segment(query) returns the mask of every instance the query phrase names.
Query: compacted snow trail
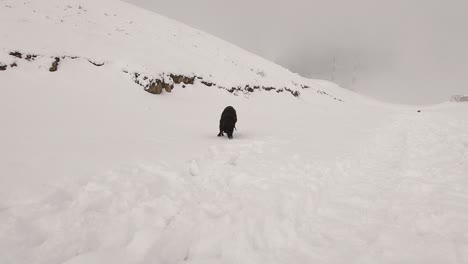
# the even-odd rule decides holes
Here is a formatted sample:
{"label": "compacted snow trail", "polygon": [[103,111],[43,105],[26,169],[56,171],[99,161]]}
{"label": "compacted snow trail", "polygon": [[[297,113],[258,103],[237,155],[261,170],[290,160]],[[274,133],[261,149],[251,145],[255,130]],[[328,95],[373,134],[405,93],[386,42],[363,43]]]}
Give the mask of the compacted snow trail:
{"label": "compacted snow trail", "polygon": [[2,209],[0,231],[2,235],[1,263],[101,263],[110,259],[115,263],[300,263],[465,263],[468,259],[468,194],[467,187],[468,123],[436,111],[416,115],[411,111],[396,111],[383,126],[376,128],[354,153],[331,160],[312,160],[300,155],[284,156],[281,150],[293,142],[279,138],[225,140],[212,145],[199,157],[187,162],[183,170],[174,170],[163,163],[146,164],[115,170],[86,182],[66,185],[39,202],[16,204]]}
{"label": "compacted snow trail", "polygon": [[[409,111],[393,116],[388,124],[376,130],[374,136],[359,153],[336,161],[336,166],[303,160],[298,156],[281,159],[274,157],[275,142],[257,142],[236,146],[228,146],[221,151],[217,148],[210,149],[211,158],[204,161],[197,171],[193,186],[200,186],[201,208],[209,215],[198,221],[205,233],[200,234],[202,247],[196,244],[189,252],[195,260],[216,259],[222,253],[244,260],[255,260],[259,262],[284,262],[292,258],[298,262],[344,263],[348,262],[389,263],[415,262],[434,263],[462,263],[467,261],[468,206],[465,202],[468,192],[460,186],[466,186],[468,129],[467,123],[441,114],[433,113],[417,115]],[[215,236],[215,241],[208,242],[211,235]],[[243,248],[235,248],[236,243]],[[216,215],[212,221],[211,214]]]}
{"label": "compacted snow trail", "polygon": [[347,258],[359,263],[367,262],[372,263],[466,263],[467,259],[468,241],[466,236],[468,228],[468,207],[464,201],[468,196],[466,189],[461,187],[467,184],[467,125],[465,121],[453,119],[449,116],[435,113],[419,115],[405,113],[394,116],[394,121],[387,126],[377,131],[375,139],[364,150],[362,154],[343,162],[341,172],[332,173],[334,182],[327,191],[328,200],[321,205],[322,211],[319,218],[326,218],[325,225],[319,228],[330,232],[329,237],[338,238],[336,242],[344,251],[335,251],[337,247],[332,247],[331,255],[349,252],[335,261],[344,263]]}

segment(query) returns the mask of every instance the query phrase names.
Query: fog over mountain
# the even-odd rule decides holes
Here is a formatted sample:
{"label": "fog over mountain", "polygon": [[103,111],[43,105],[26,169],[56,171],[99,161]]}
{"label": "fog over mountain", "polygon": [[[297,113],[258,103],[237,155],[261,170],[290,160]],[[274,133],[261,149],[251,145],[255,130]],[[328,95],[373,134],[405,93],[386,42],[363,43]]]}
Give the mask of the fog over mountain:
{"label": "fog over mountain", "polygon": [[468,2],[460,0],[442,1],[438,0],[388,1],[359,0],[355,1],[331,0],[332,1],[308,0],[276,1],[257,0],[253,1],[241,0],[236,1],[202,0],[196,1],[127,0],[127,1],[167,16],[208,32],[284,66],[295,72],[307,77],[331,80],[346,88],[372,96],[382,100],[396,103],[427,104],[445,101],[453,94],[468,93],[468,35],[466,31]]}

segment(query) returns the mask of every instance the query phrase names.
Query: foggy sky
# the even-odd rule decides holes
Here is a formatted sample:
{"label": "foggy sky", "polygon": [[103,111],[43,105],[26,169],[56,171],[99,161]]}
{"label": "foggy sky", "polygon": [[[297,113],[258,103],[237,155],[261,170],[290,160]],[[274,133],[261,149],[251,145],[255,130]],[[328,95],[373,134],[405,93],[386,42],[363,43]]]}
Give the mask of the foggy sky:
{"label": "foggy sky", "polygon": [[468,94],[468,0],[389,0],[385,1],[373,0],[299,0],[279,1],[257,0],[201,0],[193,1],[173,0],[169,1],[157,0],[126,0],[128,1],[212,34],[277,63],[303,76],[334,81],[344,87],[390,102],[414,104],[428,104],[446,101],[452,94]]}

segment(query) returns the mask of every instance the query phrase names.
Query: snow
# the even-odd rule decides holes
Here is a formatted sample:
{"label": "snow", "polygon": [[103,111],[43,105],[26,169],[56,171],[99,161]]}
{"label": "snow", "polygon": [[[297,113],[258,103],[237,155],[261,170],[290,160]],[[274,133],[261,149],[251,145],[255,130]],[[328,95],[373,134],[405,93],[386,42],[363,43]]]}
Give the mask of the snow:
{"label": "snow", "polygon": [[[41,0],[22,2],[11,0],[2,0],[1,4],[2,12],[2,22],[0,26],[1,38],[7,40],[1,47],[9,51],[18,51],[49,56],[79,56],[101,61],[108,61],[123,69],[157,75],[163,72],[202,76],[209,81],[219,81],[221,85],[228,87],[248,84],[281,87],[293,86],[292,82],[301,83],[305,79],[277,65],[209,35],[148,11],[123,2],[112,0],[90,1],[92,0],[50,1]],[[25,31],[27,36],[29,41],[25,41]]]}
{"label": "snow", "polygon": [[[325,81],[308,80],[213,37],[157,15],[118,1],[77,1],[39,0],[27,2],[0,0],[0,62],[9,65],[14,62],[19,66],[0,72],[0,263],[358,263],[468,263],[468,136],[467,105],[449,103],[421,108],[380,103],[351,93]],[[285,93],[261,91],[235,95],[197,81],[192,85],[176,84],[172,92],[153,95],[146,92],[124,70],[154,75],[174,73],[201,76],[207,80],[226,85],[287,86],[302,92],[298,98]],[[220,114],[227,104],[235,107],[239,118],[233,140],[216,137]],[[33,62],[7,55],[12,51],[39,55]],[[48,72],[55,56],[77,56],[61,59],[57,72]],[[266,72],[264,77],[257,75],[251,68]],[[88,61],[105,62],[99,68]],[[311,86],[303,90],[292,82]]]}

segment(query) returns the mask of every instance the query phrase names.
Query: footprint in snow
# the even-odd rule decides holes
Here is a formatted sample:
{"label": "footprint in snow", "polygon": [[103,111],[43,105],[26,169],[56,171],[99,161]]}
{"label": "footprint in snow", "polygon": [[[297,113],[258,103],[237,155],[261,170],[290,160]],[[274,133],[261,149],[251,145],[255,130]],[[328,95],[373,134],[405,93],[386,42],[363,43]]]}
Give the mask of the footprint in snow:
{"label": "footprint in snow", "polygon": [[239,157],[239,155],[232,155],[228,158],[227,163],[228,164],[233,166],[237,166],[237,162]]}
{"label": "footprint in snow", "polygon": [[190,175],[195,176],[199,175],[200,170],[198,164],[195,160],[192,160],[189,166],[189,171]]}

